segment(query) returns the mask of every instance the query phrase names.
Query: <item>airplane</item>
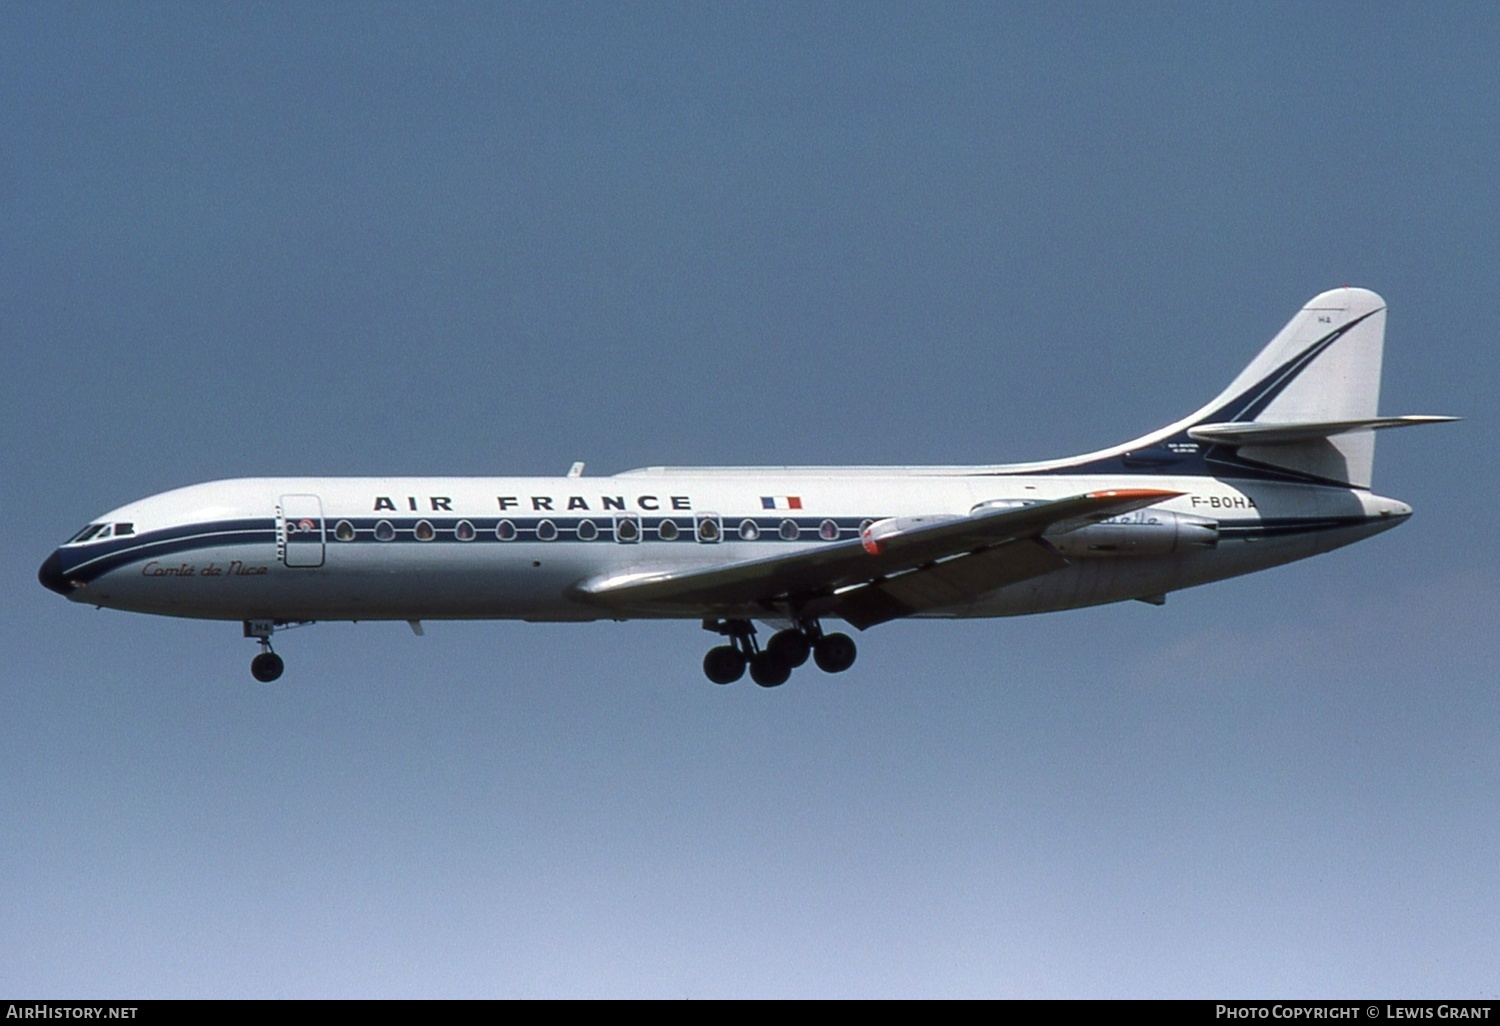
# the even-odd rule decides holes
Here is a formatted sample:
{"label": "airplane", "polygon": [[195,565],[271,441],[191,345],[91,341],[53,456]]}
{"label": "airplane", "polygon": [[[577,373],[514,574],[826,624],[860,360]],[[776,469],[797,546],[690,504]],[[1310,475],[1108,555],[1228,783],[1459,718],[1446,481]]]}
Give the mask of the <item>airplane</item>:
{"label": "airplane", "polygon": [[[237,621],[259,645],[251,675],[269,684],[285,669],[271,642],[275,632],[319,620],[404,620],[420,635],[424,619],[560,621],[690,619],[723,638],[703,659],[704,674],[719,685],[749,676],[762,687],[777,687],[810,658],[829,674],[850,669],[857,646],[847,633],[823,631],[823,620],[839,620],[861,631],[904,617],[1000,617],[1135,600],[1160,605],[1171,592],[1313,556],[1386,531],[1409,518],[1411,506],[1371,492],[1375,431],[1455,420],[1452,416],[1377,416],[1387,304],[1371,290],[1343,287],[1312,298],[1221,393],[1196,412],[1137,439],[1072,458],[1004,465],[853,467],[653,467],[585,478],[581,462],[557,478],[251,478],[196,484],[130,503],[91,521],[45,559],[39,582],[78,603],[159,615]],[[774,631],[761,646],[756,621]]]}

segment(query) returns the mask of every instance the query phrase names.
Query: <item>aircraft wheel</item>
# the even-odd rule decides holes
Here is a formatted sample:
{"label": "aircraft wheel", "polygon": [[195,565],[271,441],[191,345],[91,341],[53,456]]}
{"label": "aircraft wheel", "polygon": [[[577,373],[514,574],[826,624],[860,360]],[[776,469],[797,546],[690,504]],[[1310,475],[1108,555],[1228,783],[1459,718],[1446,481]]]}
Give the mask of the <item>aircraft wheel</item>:
{"label": "aircraft wheel", "polygon": [[812,644],[808,637],[800,630],[793,628],[777,632],[767,641],[766,650],[772,653],[790,668],[795,668],[805,664],[812,650]]}
{"label": "aircraft wheel", "polygon": [[755,683],[762,687],[770,688],[779,686],[787,681],[791,674],[792,667],[778,658],[773,652],[766,650],[755,654],[750,661],[750,674]]}
{"label": "aircraft wheel", "polygon": [[715,684],[726,685],[739,680],[745,672],[746,662],[745,656],[733,646],[723,645],[710,649],[703,659],[704,674]]}
{"label": "aircraft wheel", "polygon": [[284,668],[284,661],[273,652],[264,652],[254,657],[251,664],[251,672],[256,680],[263,683],[269,683],[275,681],[282,675]]}
{"label": "aircraft wheel", "polygon": [[821,637],[815,644],[813,650],[814,659],[818,667],[828,673],[842,672],[850,668],[856,659],[857,651],[854,641],[846,634],[837,633]]}

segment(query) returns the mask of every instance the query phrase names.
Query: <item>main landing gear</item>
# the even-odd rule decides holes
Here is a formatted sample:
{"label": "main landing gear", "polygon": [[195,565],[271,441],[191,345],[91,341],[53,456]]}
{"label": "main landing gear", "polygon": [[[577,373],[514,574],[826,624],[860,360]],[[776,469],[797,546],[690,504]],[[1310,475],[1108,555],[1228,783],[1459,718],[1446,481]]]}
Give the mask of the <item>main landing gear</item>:
{"label": "main landing gear", "polygon": [[703,664],[705,675],[716,684],[730,684],[740,679],[748,666],[752,680],[762,687],[776,687],[786,682],[794,669],[806,663],[810,655],[818,667],[828,673],[842,672],[853,665],[857,653],[855,643],[848,635],[840,633],[825,635],[816,619],[799,619],[793,627],[775,632],[762,649],[756,642],[754,625],[748,620],[727,620],[705,619],[703,628],[726,636],[730,643],[715,647],[706,654]]}

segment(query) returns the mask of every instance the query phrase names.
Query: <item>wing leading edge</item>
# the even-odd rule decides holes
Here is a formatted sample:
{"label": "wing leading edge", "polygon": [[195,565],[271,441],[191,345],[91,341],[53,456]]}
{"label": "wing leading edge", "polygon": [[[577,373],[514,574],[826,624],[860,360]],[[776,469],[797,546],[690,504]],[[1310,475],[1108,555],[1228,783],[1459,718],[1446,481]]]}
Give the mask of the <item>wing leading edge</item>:
{"label": "wing leading edge", "polygon": [[1159,503],[1182,493],[1155,489],[1122,489],[1101,491],[1016,507],[978,507],[968,516],[894,518],[871,525],[860,540],[833,543],[784,555],[700,567],[657,570],[647,567],[587,579],[574,586],[574,595],[593,604],[634,613],[699,611],[704,615],[727,615],[753,606],[767,611],[841,617],[859,629],[920,612],[963,604],[999,587],[1060,569],[1069,563],[1040,536],[1046,531],[1066,531]]}

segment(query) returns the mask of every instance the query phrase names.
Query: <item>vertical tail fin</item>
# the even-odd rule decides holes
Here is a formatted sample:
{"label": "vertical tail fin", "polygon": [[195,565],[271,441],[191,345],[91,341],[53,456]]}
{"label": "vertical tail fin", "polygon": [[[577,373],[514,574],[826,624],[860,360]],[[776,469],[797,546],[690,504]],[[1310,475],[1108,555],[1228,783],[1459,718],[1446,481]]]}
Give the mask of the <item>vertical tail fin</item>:
{"label": "vertical tail fin", "polygon": [[[1195,438],[1229,444],[1232,433],[1221,431],[1215,434],[1210,426],[1255,425],[1263,430],[1239,430],[1238,459],[1361,487],[1371,485],[1374,455],[1373,424],[1362,428],[1355,425],[1377,418],[1386,313],[1385,301],[1372,290],[1343,287],[1320,294],[1304,306],[1218,398],[1193,417]],[[1312,437],[1287,438],[1289,425],[1340,427]],[[1282,439],[1273,441],[1275,426],[1282,426]]]}
{"label": "vertical tail fin", "polygon": [[1386,307],[1383,298],[1370,290],[1346,287],[1323,293],[1311,299],[1217,397],[1190,416],[1127,443],[1064,460],[996,467],[991,473],[1043,472],[1165,474],[1263,479],[1368,489],[1372,481],[1375,429],[1451,421],[1458,418],[1429,416],[1377,417],[1383,350]]}

